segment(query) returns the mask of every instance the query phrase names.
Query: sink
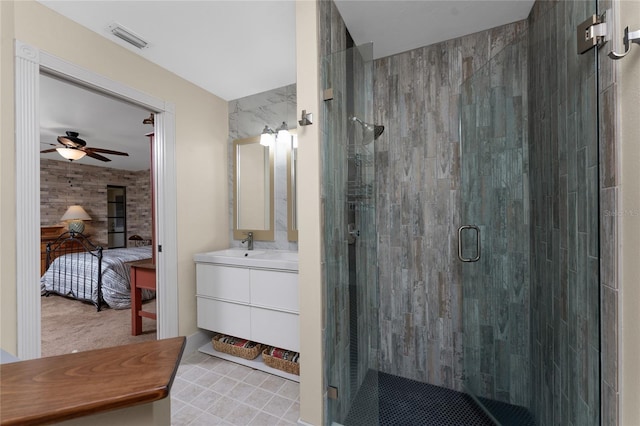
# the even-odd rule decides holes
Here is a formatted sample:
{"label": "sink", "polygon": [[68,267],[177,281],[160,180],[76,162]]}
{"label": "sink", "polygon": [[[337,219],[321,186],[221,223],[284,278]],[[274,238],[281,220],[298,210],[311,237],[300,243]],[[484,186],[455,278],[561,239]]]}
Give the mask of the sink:
{"label": "sink", "polygon": [[288,251],[266,251],[262,257],[276,260],[293,261],[298,262],[299,258],[298,256],[298,252]]}
{"label": "sink", "polygon": [[222,264],[251,267],[293,270],[298,271],[298,253],[293,251],[279,250],[248,250],[240,248],[230,248],[221,250],[203,253],[199,253],[194,256],[194,260],[198,262]]}
{"label": "sink", "polygon": [[259,256],[265,254],[265,251],[261,250],[251,250],[231,248],[230,249],[218,250],[219,251],[210,252],[212,255],[224,257],[231,257],[235,258],[252,257]]}

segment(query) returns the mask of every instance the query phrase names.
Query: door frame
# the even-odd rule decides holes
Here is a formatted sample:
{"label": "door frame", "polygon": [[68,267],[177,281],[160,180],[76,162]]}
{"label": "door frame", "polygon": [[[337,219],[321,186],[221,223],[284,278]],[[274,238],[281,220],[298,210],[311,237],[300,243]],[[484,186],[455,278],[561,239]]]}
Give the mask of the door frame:
{"label": "door frame", "polygon": [[156,221],[155,232],[157,243],[154,247],[158,261],[156,268],[157,278],[157,335],[159,339],[178,336],[177,239],[177,210],[175,148],[175,105],[66,61],[28,44],[15,39],[15,122],[16,188],[16,231],[16,265],[17,329],[17,356],[22,360],[37,358],[41,356],[41,308],[39,276],[40,226],[40,93],[39,80],[41,72],[52,74],[65,80],[146,108],[155,113],[153,158],[154,162],[152,173],[154,181]]}

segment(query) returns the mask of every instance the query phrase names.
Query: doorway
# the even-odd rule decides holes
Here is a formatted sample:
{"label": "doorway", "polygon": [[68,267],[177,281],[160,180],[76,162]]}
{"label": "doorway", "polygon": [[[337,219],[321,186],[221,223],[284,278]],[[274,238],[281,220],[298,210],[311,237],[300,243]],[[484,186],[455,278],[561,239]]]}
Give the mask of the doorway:
{"label": "doorway", "polygon": [[40,294],[37,258],[32,254],[38,252],[40,213],[38,208],[39,200],[40,139],[39,134],[39,73],[43,71],[86,87],[147,108],[155,114],[155,141],[153,154],[154,162],[153,174],[156,197],[154,210],[159,213],[155,232],[158,242],[154,250],[158,254],[158,247],[163,247],[157,266],[158,315],[158,338],[178,336],[176,195],[175,184],[176,177],[175,162],[175,118],[173,105],[103,76],[69,63],[29,45],[16,40],[15,59],[16,64],[15,83],[16,126],[16,211],[20,212],[16,217],[16,227],[21,230],[21,237],[16,240],[17,315],[18,357],[22,359],[32,359],[40,356]]}

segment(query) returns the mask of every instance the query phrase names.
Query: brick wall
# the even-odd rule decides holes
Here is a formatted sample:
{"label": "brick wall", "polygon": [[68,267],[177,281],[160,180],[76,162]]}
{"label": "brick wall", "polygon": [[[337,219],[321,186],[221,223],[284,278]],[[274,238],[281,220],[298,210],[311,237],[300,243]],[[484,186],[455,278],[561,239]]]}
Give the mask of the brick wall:
{"label": "brick wall", "polygon": [[41,226],[62,225],[60,219],[69,205],[80,204],[93,219],[85,223],[85,232],[94,243],[107,247],[107,185],[126,186],[127,204],[127,238],[134,234],[139,234],[145,239],[151,238],[151,199],[149,170],[139,171],[131,171],[52,160],[41,159],[40,176],[41,187],[40,194]]}

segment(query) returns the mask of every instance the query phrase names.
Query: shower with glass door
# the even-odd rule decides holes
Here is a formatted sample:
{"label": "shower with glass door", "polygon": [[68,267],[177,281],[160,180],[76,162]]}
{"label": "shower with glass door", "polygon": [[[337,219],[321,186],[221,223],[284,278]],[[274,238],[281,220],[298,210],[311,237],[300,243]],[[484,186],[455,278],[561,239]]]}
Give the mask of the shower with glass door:
{"label": "shower with glass door", "polygon": [[[532,19],[373,61],[371,45],[350,48],[322,57],[322,84],[333,94],[324,101],[323,162],[325,338],[325,424],[364,425],[514,425],[599,424],[599,327],[597,214],[597,123],[592,114],[597,105],[594,58],[567,53],[573,22],[581,21],[594,5],[588,2],[561,2],[545,8],[539,5]],[[544,23],[561,18],[569,20],[566,27],[551,35]],[[561,68],[550,67],[562,51]],[[574,138],[576,122],[583,127]],[[548,48],[554,42],[565,48]]]}

